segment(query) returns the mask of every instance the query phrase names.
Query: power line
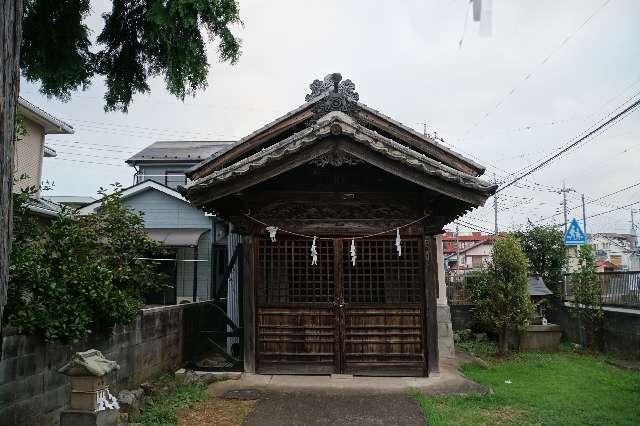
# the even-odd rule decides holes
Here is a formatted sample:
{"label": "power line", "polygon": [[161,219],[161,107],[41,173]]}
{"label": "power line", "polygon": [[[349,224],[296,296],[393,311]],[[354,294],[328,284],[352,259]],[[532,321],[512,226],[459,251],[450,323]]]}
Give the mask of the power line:
{"label": "power line", "polygon": [[52,160],[57,161],[67,161],[71,162],[82,163],[98,165],[112,166],[117,167],[122,167],[127,165],[125,164],[117,164],[100,162],[88,161],[72,159],[64,158],[53,157]]}
{"label": "power line", "polygon": [[[634,101],[640,94],[640,90],[629,97],[617,107],[595,123],[595,124],[583,131],[576,137],[579,138],[581,134],[588,134],[584,138],[588,137],[590,132],[589,129],[605,121],[614,114],[618,111],[622,109],[629,103]],[[519,168],[506,175],[502,182],[506,181],[507,177],[514,176],[523,171],[528,169],[531,165],[530,164]],[[565,155],[564,154],[563,148],[565,148],[572,143],[568,143],[552,150],[546,152],[553,152],[559,150],[561,151],[555,154],[557,156]],[[543,159],[546,157],[546,153],[540,158]],[[535,161],[541,161],[540,159]],[[598,131],[599,129],[594,130]]]}
{"label": "power line", "polygon": [[514,86],[511,89],[511,90],[501,97],[499,101],[477,121],[462,135],[464,139],[471,131],[477,127],[487,118],[503,104],[505,100],[515,93],[518,88],[533,76],[537,68],[538,68],[544,65],[558,52],[581,30],[612,0],[605,0],[598,8],[588,16],[586,20],[571,33],[564,38],[562,42],[528,73]]}
{"label": "power line", "polygon": [[523,174],[517,177],[497,190],[496,193],[502,191],[507,188],[538,170],[546,166],[558,158],[590,137],[608,126],[612,123],[622,118],[640,105],[640,99],[637,100],[620,112],[583,136],[574,142],[566,146],[558,152],[550,157],[537,164]]}
{"label": "power line", "polygon": [[[640,186],[640,182],[638,182],[623,188],[607,194],[605,194],[597,198],[590,200],[584,204],[590,204],[620,193],[636,187]],[[537,223],[550,219],[561,213],[560,212],[544,218],[537,221]],[[568,211],[572,211],[581,206],[582,205],[576,205],[568,209]]]}

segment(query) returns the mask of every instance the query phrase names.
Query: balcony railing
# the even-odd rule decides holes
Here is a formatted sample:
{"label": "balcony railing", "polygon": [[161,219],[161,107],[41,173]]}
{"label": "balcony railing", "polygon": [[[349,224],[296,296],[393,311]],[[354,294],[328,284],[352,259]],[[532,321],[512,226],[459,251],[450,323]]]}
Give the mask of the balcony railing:
{"label": "balcony railing", "polygon": [[[624,272],[603,272],[597,274],[600,285],[601,293],[601,302],[603,306],[621,307],[635,309],[640,309],[640,271],[626,271]],[[574,301],[573,290],[573,285],[570,274],[565,276],[564,297],[565,301]]]}

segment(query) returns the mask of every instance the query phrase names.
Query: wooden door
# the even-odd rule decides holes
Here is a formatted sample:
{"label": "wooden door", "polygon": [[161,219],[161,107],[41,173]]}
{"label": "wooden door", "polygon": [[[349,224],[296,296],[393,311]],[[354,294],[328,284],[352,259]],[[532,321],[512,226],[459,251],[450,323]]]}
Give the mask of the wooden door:
{"label": "wooden door", "polygon": [[351,263],[349,250],[350,240],[317,240],[318,265],[311,266],[311,241],[304,239],[282,239],[272,242],[266,238],[258,238],[256,254],[256,308],[257,372],[262,373],[299,374],[315,374],[346,373],[362,375],[395,375],[422,376],[425,371],[424,350],[423,267],[421,238],[409,238],[402,241],[403,254],[398,258],[393,238],[356,240],[357,258],[355,266]]}
{"label": "wooden door", "polygon": [[262,373],[299,374],[329,374],[337,372],[339,343],[335,301],[336,297],[335,256],[334,242],[330,240],[317,240],[318,265],[312,266],[310,253],[311,241],[304,239],[284,239],[279,236],[275,243],[266,238],[259,238],[257,242],[256,281],[256,344],[257,372]]}
{"label": "wooden door", "polygon": [[423,303],[424,275],[422,242],[420,238],[405,238],[402,242],[402,255],[398,256],[393,238],[356,240],[357,257],[355,267],[351,261],[347,241],[343,250],[343,273],[344,325],[342,348],[342,369],[344,373],[360,375],[400,376],[421,376],[425,374],[424,346],[424,308]]}

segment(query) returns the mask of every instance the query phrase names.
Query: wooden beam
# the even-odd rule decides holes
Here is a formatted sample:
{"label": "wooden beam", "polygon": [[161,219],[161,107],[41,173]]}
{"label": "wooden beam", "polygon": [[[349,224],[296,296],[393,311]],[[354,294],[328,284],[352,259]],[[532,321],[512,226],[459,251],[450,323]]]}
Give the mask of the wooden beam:
{"label": "wooden beam", "polygon": [[294,153],[283,159],[277,160],[261,169],[258,173],[249,173],[220,183],[216,185],[214,197],[210,195],[213,191],[208,188],[195,190],[189,198],[191,202],[198,206],[235,193],[258,184],[289,170],[304,164],[317,157],[331,151],[333,144],[327,141],[323,141],[312,145],[306,149]]}
{"label": "wooden beam", "polygon": [[484,172],[484,168],[479,168],[461,159],[432,143],[430,143],[406,130],[375,115],[367,111],[361,110],[357,114],[364,121],[398,139],[407,143],[421,152],[458,170],[475,176],[479,176]]}
{"label": "wooden beam", "polygon": [[437,249],[435,236],[426,234],[425,232],[424,240],[425,266],[425,274],[424,278],[425,286],[425,318],[424,322],[425,338],[425,356],[427,363],[427,375],[439,373],[439,359],[438,336],[436,288],[438,284],[437,275],[437,268],[442,266],[437,264]]}
{"label": "wooden beam", "polygon": [[417,184],[425,188],[474,205],[483,205],[487,197],[467,188],[461,187],[455,183],[443,181],[435,177],[428,176],[412,167],[403,165],[399,165],[397,161],[392,160],[383,155],[355,142],[348,138],[344,138],[344,143],[340,144],[340,149],[390,173]]}
{"label": "wooden beam", "polygon": [[263,143],[285,132],[291,128],[313,117],[314,113],[313,109],[306,109],[268,128],[237,145],[215,158],[192,173],[192,179],[198,179],[209,174],[225,165],[233,162],[240,157],[250,151],[256,148]]}
{"label": "wooden beam", "polygon": [[244,364],[244,371],[250,373],[255,373],[256,369],[256,356],[255,333],[256,310],[254,276],[254,262],[255,258],[254,253],[255,248],[254,241],[252,236],[243,236],[243,262],[241,266],[243,273],[242,287],[243,326],[243,342]]}

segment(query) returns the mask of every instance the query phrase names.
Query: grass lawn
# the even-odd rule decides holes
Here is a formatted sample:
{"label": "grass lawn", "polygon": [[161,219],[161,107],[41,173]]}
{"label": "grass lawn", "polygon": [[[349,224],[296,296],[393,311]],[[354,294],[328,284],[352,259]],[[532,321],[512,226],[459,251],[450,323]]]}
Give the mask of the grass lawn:
{"label": "grass lawn", "polygon": [[603,358],[575,353],[566,348],[556,354],[540,353],[522,353],[514,355],[507,360],[497,360],[486,356],[491,346],[486,345],[464,348],[488,361],[489,368],[485,369],[473,364],[463,365],[462,370],[467,377],[493,389],[496,394],[483,396],[426,397],[418,394],[417,398],[429,425],[551,424],[556,425],[640,425],[640,372],[622,370],[605,363]]}
{"label": "grass lawn", "polygon": [[[157,393],[152,396],[146,401],[142,411],[139,415],[129,419],[129,423],[140,423],[143,425],[156,425],[177,424],[178,420],[177,412],[180,408],[187,407],[197,402],[206,400],[208,396],[206,392],[207,386],[202,383],[197,383],[193,384],[178,384],[167,394]],[[164,379],[168,382],[170,380]]]}

